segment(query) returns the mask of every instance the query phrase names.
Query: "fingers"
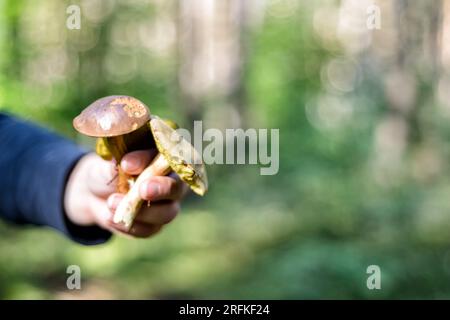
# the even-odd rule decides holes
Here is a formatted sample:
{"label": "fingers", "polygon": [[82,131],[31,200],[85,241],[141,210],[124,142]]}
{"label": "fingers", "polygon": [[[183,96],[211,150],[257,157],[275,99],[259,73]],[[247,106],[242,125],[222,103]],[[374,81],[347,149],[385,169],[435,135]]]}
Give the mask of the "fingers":
{"label": "fingers", "polygon": [[140,189],[140,194],[142,199],[154,201],[161,200],[180,200],[185,192],[184,184],[177,176],[176,178],[168,176],[155,176],[141,184]]}
{"label": "fingers", "polygon": [[150,150],[144,150],[134,151],[130,152],[123,156],[120,164],[125,173],[131,175],[137,175],[141,173],[149,164],[156,154],[157,153],[155,149]]}
{"label": "fingers", "polygon": [[[144,203],[142,207],[134,220],[138,223],[152,224],[161,225],[166,224],[173,220],[176,216],[180,210],[179,203],[174,201],[168,202],[158,202],[152,203],[149,207]],[[123,194],[117,194],[117,193],[110,196],[107,201],[108,208],[114,213],[120,202],[123,198]]]}
{"label": "fingers", "polygon": [[161,230],[163,226],[164,225],[152,225],[135,222],[131,228],[127,233],[128,234],[134,237],[141,238],[146,238],[151,236],[155,234]]}
{"label": "fingers", "polygon": [[135,221],[150,224],[158,224],[162,225],[171,222],[177,215],[180,209],[178,202],[171,201],[173,202],[161,203],[153,203],[148,207],[144,205],[141,209],[138,215],[136,216]]}
{"label": "fingers", "polygon": [[[179,212],[179,204],[176,200],[180,200],[187,188],[177,175],[165,176],[156,176],[151,178],[140,185],[140,194],[143,200],[152,200],[151,206],[143,205],[136,217],[132,226],[129,231],[121,224],[115,224],[113,221],[113,214],[125,195],[115,192],[116,183],[110,183],[117,171],[114,163],[104,161],[99,158],[102,164],[98,163],[91,171],[91,176],[88,183],[92,185],[91,190],[98,198],[95,212],[97,223],[101,226],[113,232],[119,233],[133,237],[142,238],[148,237],[156,233],[166,224],[173,220]],[[120,164],[124,172],[129,175],[138,175],[147,167],[155,155],[157,150],[142,150],[128,153],[123,158]]]}
{"label": "fingers", "polygon": [[111,225],[109,228],[110,231],[133,238],[147,238],[157,233],[162,229],[163,225],[156,225],[146,224],[138,222],[135,222],[130,229],[131,230],[127,230],[124,226],[120,225]]}

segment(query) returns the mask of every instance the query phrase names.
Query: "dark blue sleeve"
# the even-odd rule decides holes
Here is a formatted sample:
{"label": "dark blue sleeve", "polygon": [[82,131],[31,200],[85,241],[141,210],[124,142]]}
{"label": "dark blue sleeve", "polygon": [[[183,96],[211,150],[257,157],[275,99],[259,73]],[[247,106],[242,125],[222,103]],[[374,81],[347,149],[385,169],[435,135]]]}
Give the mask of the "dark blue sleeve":
{"label": "dark blue sleeve", "polygon": [[87,152],[75,144],[57,135],[37,126],[0,113],[0,217],[18,224],[28,224],[44,226],[49,226],[60,231],[71,239],[82,244],[90,245],[103,243],[110,238],[111,234],[107,231],[96,226],[79,226],[72,223],[66,218],[63,202],[66,183],[69,175],[76,162]]}

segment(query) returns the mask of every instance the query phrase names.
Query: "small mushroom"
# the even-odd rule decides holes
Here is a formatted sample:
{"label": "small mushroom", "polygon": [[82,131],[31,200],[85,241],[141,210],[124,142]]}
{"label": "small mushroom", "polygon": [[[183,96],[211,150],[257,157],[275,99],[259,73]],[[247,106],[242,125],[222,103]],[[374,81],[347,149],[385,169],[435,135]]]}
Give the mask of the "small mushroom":
{"label": "small mushroom", "polygon": [[150,123],[150,127],[159,152],[152,162],[139,176],[129,191],[118,205],[113,219],[115,223],[122,223],[129,229],[133,222],[135,217],[143,202],[139,193],[139,189],[142,182],[153,176],[167,175],[172,170],[179,175],[180,179],[187,183],[194,192],[202,196],[206,193],[208,186],[206,170],[200,155],[194,147],[187,141],[173,128],[166,122],[157,117],[152,117]]}
{"label": "small mushroom", "polygon": [[[154,147],[153,140],[147,138],[152,135],[147,124],[150,119],[150,113],[148,107],[143,103],[137,99],[129,96],[109,96],[97,100],[84,109],[73,121],[73,125],[77,131],[88,136],[97,137],[96,147],[96,151],[103,159],[108,160],[115,159],[117,164],[119,164],[124,154],[130,151]],[[118,165],[118,191],[124,193],[128,191],[129,187],[129,183],[132,179],[124,173]]]}

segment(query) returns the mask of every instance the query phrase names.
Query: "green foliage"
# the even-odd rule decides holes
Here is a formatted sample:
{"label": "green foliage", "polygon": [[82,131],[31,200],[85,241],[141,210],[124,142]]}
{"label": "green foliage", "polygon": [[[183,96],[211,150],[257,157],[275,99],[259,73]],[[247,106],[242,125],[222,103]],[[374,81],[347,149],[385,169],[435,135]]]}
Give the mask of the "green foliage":
{"label": "green foliage", "polygon": [[[387,106],[381,87],[381,80],[369,74],[352,92],[344,94],[337,100],[355,106],[350,120],[328,130],[316,126],[308,110],[323,93],[322,67],[332,58],[343,54],[338,46],[328,47],[318,40],[311,25],[312,8],[304,5],[285,18],[270,16],[248,38],[249,53],[244,84],[246,89],[249,127],[280,128],[280,173],[274,176],[260,176],[256,166],[214,166],[209,169],[211,190],[204,199],[189,198],[184,205],[182,214],[158,236],[148,241],[141,241],[116,238],[108,244],[93,248],[81,247],[46,229],[0,225],[0,298],[40,298],[273,298],[277,299],[322,298],[450,298],[450,292],[450,206],[447,201],[450,187],[446,162],[449,146],[445,139],[450,131],[440,116],[422,115],[434,132],[425,131],[424,135],[435,141],[431,154],[437,153],[441,164],[438,172],[422,179],[415,174],[415,156],[430,146],[417,142],[407,150],[392,183],[379,183],[373,171],[375,128]],[[75,134],[71,126],[72,117],[95,99],[108,94],[125,94],[135,96],[150,105],[154,113],[182,122],[186,120],[182,102],[177,99],[177,54],[171,50],[163,55],[146,51],[127,43],[116,43],[110,39],[120,22],[154,19],[159,13],[152,5],[136,8],[121,2],[107,18],[98,24],[86,21],[76,37],[64,28],[64,4],[57,1],[10,1],[2,1],[3,12],[0,19],[0,102],[5,110],[41,123],[73,138]],[[61,53],[31,40],[48,30],[41,24],[33,34],[32,27],[40,20],[28,20],[24,12],[35,13],[50,9],[61,33],[41,39],[45,45],[60,37],[67,39]],[[43,80],[35,77],[32,66],[44,63],[46,56],[51,64],[64,58],[64,76]],[[70,293],[65,287],[65,267],[77,263],[82,269],[82,291]],[[379,265],[382,271],[382,290],[368,290],[366,268],[372,264]],[[104,64],[115,66],[121,70],[108,69]],[[58,52],[63,56],[51,60]]]}

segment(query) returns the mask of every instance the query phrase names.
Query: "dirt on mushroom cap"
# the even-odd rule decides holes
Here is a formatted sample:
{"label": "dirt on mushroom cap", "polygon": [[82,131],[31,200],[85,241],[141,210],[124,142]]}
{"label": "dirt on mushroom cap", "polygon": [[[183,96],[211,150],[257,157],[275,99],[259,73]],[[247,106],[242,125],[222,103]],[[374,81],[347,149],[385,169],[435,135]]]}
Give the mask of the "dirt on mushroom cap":
{"label": "dirt on mushroom cap", "polygon": [[148,113],[146,108],[143,104],[143,103],[136,99],[128,96],[122,96],[115,99],[111,102],[111,106],[116,105],[122,105],[124,110],[128,115],[130,117],[140,118],[144,116]]}

